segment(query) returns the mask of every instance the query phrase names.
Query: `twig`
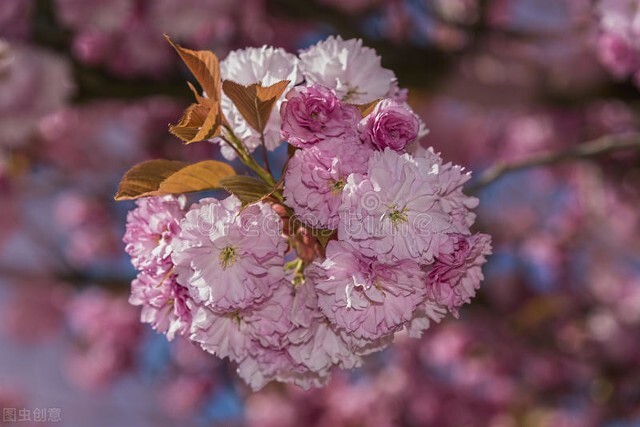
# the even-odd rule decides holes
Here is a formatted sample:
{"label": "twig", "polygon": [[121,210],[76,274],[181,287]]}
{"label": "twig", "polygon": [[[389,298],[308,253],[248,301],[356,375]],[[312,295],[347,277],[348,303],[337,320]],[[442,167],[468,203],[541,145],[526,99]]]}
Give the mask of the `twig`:
{"label": "twig", "polygon": [[262,149],[264,166],[267,172],[271,175],[273,175],[272,174],[269,163],[268,157],[268,153],[265,141],[264,131],[260,131],[260,138]]}
{"label": "twig", "polygon": [[468,192],[473,193],[497,180],[506,174],[515,171],[536,167],[556,164],[567,161],[572,161],[590,158],[605,154],[623,150],[640,150],[640,132],[620,135],[607,135],[588,142],[583,143],[563,151],[550,151],[541,153],[528,158],[511,162],[499,162],[485,170],[474,183],[468,187]]}

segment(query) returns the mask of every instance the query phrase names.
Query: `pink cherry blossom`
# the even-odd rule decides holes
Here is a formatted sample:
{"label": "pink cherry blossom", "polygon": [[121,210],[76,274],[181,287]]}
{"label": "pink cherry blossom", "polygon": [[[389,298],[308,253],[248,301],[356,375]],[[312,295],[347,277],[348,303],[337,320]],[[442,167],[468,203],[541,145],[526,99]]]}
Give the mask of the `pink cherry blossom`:
{"label": "pink cherry blossom", "polygon": [[397,89],[396,77],[392,71],[382,67],[380,58],[373,49],[363,46],[360,39],[343,40],[340,36],[332,36],[299,53],[300,67],[308,84],[318,84],[334,90],[343,101],[358,104],[363,104],[396,93]]}
{"label": "pink cherry blossom", "polygon": [[166,269],[166,265],[171,265],[172,242],[180,231],[180,223],[183,218],[186,201],[184,197],[163,196],[157,197],[143,198],[136,201],[137,208],[128,213],[127,220],[127,227],[123,240],[126,244],[125,250],[131,257],[132,264],[138,269],[154,270],[161,266]]}
{"label": "pink cherry blossom", "polygon": [[[303,79],[299,71],[297,58],[283,49],[264,46],[260,48],[249,48],[233,51],[220,63],[220,72],[223,80],[227,79],[243,85],[258,83],[264,86],[269,86],[284,80],[290,81],[287,87],[289,90]],[[230,99],[223,94],[221,102],[222,111],[235,136],[240,139],[249,152],[253,152],[261,143],[261,137],[259,132],[250,126]],[[284,93],[277,101],[265,127],[264,134],[265,145],[269,150],[273,150],[281,144],[281,119],[278,113],[280,106],[284,99]],[[230,161],[236,157],[235,151],[221,138],[214,138],[214,142],[220,142],[223,156]]]}
{"label": "pink cherry blossom", "polygon": [[241,202],[233,195],[222,201],[212,199],[202,201],[188,212],[182,224],[181,232],[175,240],[175,250],[172,257],[175,264],[178,283],[188,288],[196,302],[205,304],[213,310],[219,312],[232,312],[249,307],[269,296],[273,289],[284,278],[284,252],[286,248],[286,240],[282,235],[282,221],[269,205],[262,203],[256,203],[241,210]]}
{"label": "pink cherry blossom", "polygon": [[470,236],[465,236],[457,234],[452,234],[443,249],[437,257],[434,264],[430,266],[426,281],[427,285],[427,292],[429,299],[441,306],[447,307],[457,317],[457,310],[462,304],[470,302],[484,277],[482,273],[481,267],[486,261],[485,257],[491,253],[490,237],[484,234],[478,234]]}
{"label": "pink cherry blossom", "polygon": [[376,257],[389,262],[400,260],[411,260],[429,263],[438,252],[440,243],[445,237],[446,233],[455,232],[468,233],[468,225],[454,220],[454,216],[446,211],[446,198],[440,195],[443,186],[447,184],[440,181],[439,170],[439,163],[436,158],[413,157],[408,154],[401,155],[388,148],[381,152],[374,152],[369,162],[367,174],[351,174],[343,191],[339,214],[338,236],[340,240],[348,241],[359,249],[365,256]]}
{"label": "pink cherry blossom", "polygon": [[356,125],[360,117],[359,111],[353,106],[341,102],[337,97],[334,91],[319,85],[295,88],[288,93],[281,107],[282,128],[281,132],[282,138],[298,148],[302,148],[310,146],[324,140],[342,137],[349,139],[354,135]]}
{"label": "pink cherry blossom", "polygon": [[388,147],[397,152],[404,152],[405,147],[417,139],[420,131],[420,121],[416,115],[407,104],[389,99],[384,99],[378,103],[372,112],[366,117],[362,119],[358,126],[358,130],[363,141],[378,150],[383,150]]}
{"label": "pink cherry blossom", "polygon": [[187,289],[177,283],[175,275],[170,271],[164,272],[160,270],[159,274],[142,272],[132,281],[129,302],[133,305],[142,306],[141,321],[150,325],[157,331],[165,334],[170,341],[177,335],[184,335],[190,330],[192,314],[194,304]]}
{"label": "pink cherry blossom", "polygon": [[350,369],[361,365],[361,358],[356,355],[350,338],[339,333],[320,310],[318,304],[318,296],[316,292],[316,282],[324,273],[322,269],[314,265],[305,270],[305,282],[295,288],[291,321],[297,327],[288,334],[289,345],[287,349],[294,361],[304,365],[312,371],[322,375],[328,375],[330,370],[334,366],[338,366],[344,369]]}
{"label": "pink cherry blossom", "polygon": [[322,311],[333,324],[358,338],[374,340],[384,337],[400,329],[412,316],[413,311],[424,298],[425,290],[423,285],[424,275],[416,261],[406,260],[390,265],[384,264],[374,259],[363,256],[354,248],[347,243],[332,241],[327,245],[327,258],[319,265],[324,271],[324,277],[317,282],[318,303]]}
{"label": "pink cherry blossom", "polygon": [[366,171],[369,158],[372,153],[370,148],[361,144],[357,139],[347,139],[333,138],[308,148],[297,151],[289,162],[285,180],[284,194],[286,203],[293,208],[295,213],[307,224],[313,227],[335,229],[339,222],[338,210],[341,203],[342,191],[350,174],[357,172],[362,174]]}

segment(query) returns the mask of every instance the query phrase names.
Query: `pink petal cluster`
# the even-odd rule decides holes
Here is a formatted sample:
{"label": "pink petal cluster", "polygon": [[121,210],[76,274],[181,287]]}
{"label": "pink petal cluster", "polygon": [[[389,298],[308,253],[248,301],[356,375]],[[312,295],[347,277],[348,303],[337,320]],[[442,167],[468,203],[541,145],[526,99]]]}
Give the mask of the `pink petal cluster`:
{"label": "pink petal cluster", "polygon": [[[133,283],[130,303],[143,306],[142,319],[171,338],[177,334],[186,336],[205,351],[236,363],[238,375],[255,390],[274,380],[306,388],[326,385],[334,368],[351,369],[362,365],[362,357],[387,348],[401,330],[415,337],[450,312],[456,317],[460,306],[471,301],[483,277],[481,268],[491,250],[489,236],[471,233],[477,199],[465,195],[462,190],[470,175],[460,167],[443,161],[437,153],[416,143],[425,134],[423,123],[403,100],[392,72],[381,67],[379,57],[359,40],[345,41],[338,37],[322,42],[301,53],[299,59],[279,49],[264,47],[232,52],[221,65],[221,77],[244,84],[261,83],[268,86],[286,78],[293,88],[275,104],[280,114],[271,115],[263,136],[252,130],[228,97],[222,99],[222,109],[229,126],[225,131],[243,143],[250,154],[264,137],[267,149],[274,149],[283,137],[292,146],[282,185],[258,201],[244,204],[234,194],[222,200],[205,197],[185,211],[184,199],[170,196],[142,200],[128,218],[126,249],[140,273]],[[383,97],[369,113],[367,107],[348,104],[369,102]],[[306,85],[298,86],[301,68]]]}
{"label": "pink petal cluster", "polygon": [[234,195],[224,200],[208,199],[202,201],[187,213],[181,227],[181,232],[174,242],[175,251],[172,257],[175,267],[178,283],[189,288],[195,300],[213,310],[222,313],[232,312],[249,307],[268,297],[284,277],[283,265],[286,240],[282,235],[281,219],[269,205],[264,203],[253,204],[240,211],[241,203]]}
{"label": "pink petal cluster", "polygon": [[408,260],[387,265],[374,258],[367,257],[346,242],[330,241],[327,247],[327,256],[320,266],[326,277],[316,284],[320,307],[331,323],[342,329],[348,334],[360,339],[375,340],[385,337],[402,328],[405,323],[411,319],[414,310],[425,298],[424,274],[416,261]]}
{"label": "pink petal cluster", "polygon": [[188,333],[191,323],[193,304],[187,289],[177,283],[174,264],[171,258],[175,239],[180,231],[181,222],[185,214],[185,197],[164,196],[141,199],[137,201],[137,208],[128,214],[126,232],[123,240],[126,244],[125,249],[131,257],[133,265],[140,271],[132,283],[129,301],[132,305],[141,306],[141,322],[150,324],[157,331],[165,334],[170,341],[176,336]]}
{"label": "pink petal cluster", "polygon": [[365,173],[372,150],[355,139],[332,138],[324,141],[311,147],[296,151],[289,163],[285,178],[286,185],[284,191],[285,201],[293,208],[295,213],[307,224],[313,227],[320,228],[336,229],[339,221],[338,210],[341,203],[342,189],[346,185],[347,179],[352,173]]}
{"label": "pink petal cluster", "polygon": [[377,257],[388,262],[400,261],[410,259],[422,262],[431,262],[447,232],[456,232],[468,234],[469,230],[465,224],[453,222],[451,215],[447,213],[439,193],[441,188],[438,164],[427,158],[413,157],[408,154],[399,154],[388,148],[381,152],[375,152],[369,161],[367,174],[354,174],[350,176],[342,194],[342,203],[339,209],[340,220],[338,228],[339,239],[349,241],[367,256]]}
{"label": "pink petal cluster", "polygon": [[436,258],[435,262],[428,267],[427,286],[427,291],[430,299],[440,305],[445,307],[457,316],[458,307],[470,301],[478,288],[483,277],[481,269],[482,264],[486,261],[485,256],[490,253],[490,241],[489,236],[481,234],[469,236],[458,234],[451,234],[448,241]]}
{"label": "pink petal cluster", "polygon": [[355,132],[355,125],[360,118],[360,113],[355,107],[341,102],[337,97],[334,91],[319,85],[296,87],[288,93],[280,111],[282,120],[281,137],[295,147],[302,148],[307,147],[327,139],[340,137],[351,138]]}
{"label": "pink petal cluster", "polygon": [[126,244],[125,250],[131,257],[132,263],[137,269],[156,272],[160,270],[168,271],[167,267],[172,265],[171,256],[173,239],[180,232],[180,223],[183,218],[186,201],[184,197],[163,196],[146,198],[137,201],[137,208],[130,212],[127,217],[127,225],[123,240]]}
{"label": "pink petal cluster", "polygon": [[300,66],[307,83],[312,84],[318,84],[334,90],[343,101],[358,104],[363,104],[397,93],[397,84],[395,74],[390,70],[381,67],[381,59],[373,49],[363,46],[360,39],[343,40],[340,36],[334,37],[332,36],[299,53]]}

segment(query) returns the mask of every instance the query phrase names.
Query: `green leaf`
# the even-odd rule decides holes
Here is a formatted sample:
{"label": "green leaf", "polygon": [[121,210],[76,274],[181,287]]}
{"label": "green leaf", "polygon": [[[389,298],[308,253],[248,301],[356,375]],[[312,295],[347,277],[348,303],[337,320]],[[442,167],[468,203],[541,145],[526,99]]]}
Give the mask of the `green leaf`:
{"label": "green leaf", "polygon": [[245,86],[226,79],[222,84],[222,88],[224,92],[232,101],[248,124],[254,129],[259,132],[263,132],[273,108],[276,102],[284,92],[290,82],[285,80],[276,83],[268,87],[264,87],[259,84],[254,84]]}
{"label": "green leaf", "polygon": [[135,166],[126,173],[121,180],[115,200],[129,200],[143,197],[170,194],[178,194],[222,188],[219,182],[224,178],[235,175],[235,171],[226,163],[210,160],[204,161],[189,165],[183,162],[159,159],[146,161]]}
{"label": "green leaf", "polygon": [[235,176],[226,177],[220,180],[220,186],[230,193],[238,197],[244,205],[250,204],[262,200],[273,192],[273,188],[272,188],[261,180],[248,176],[235,175]]}

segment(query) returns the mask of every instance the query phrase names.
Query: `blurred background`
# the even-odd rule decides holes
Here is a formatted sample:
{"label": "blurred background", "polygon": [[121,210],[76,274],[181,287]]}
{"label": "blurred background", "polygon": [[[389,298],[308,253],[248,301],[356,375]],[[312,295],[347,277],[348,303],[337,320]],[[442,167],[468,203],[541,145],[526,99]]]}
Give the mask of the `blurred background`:
{"label": "blurred background", "polygon": [[176,121],[191,96],[184,81],[191,78],[161,34],[165,33],[188,48],[213,49],[222,59],[232,49],[271,43],[294,52],[332,34],[363,38],[410,91],[410,102],[432,131],[423,142],[478,174],[495,162],[519,160],[547,150],[564,150],[604,135],[638,132],[640,104],[640,1],[629,0],[0,0],[0,407],[3,411],[0,425],[94,427],[194,426],[337,427],[433,426],[640,427],[640,154],[627,151],[587,160],[511,173],[480,190],[477,230],[494,235],[494,253],[485,269],[486,279],[474,303],[462,309],[460,319],[448,319],[415,341],[400,336],[391,348],[368,359],[362,370],[336,373],[327,388],[307,391],[274,383],[254,394],[236,378],[231,366],[178,339],[171,343],[138,321],[139,308],[128,305],[129,282],[135,274],[121,243],[125,217],[132,204],[112,201],[121,174],[140,160],[162,157],[191,161],[219,157],[214,145],[203,143],[185,146],[167,133],[167,124]]}

